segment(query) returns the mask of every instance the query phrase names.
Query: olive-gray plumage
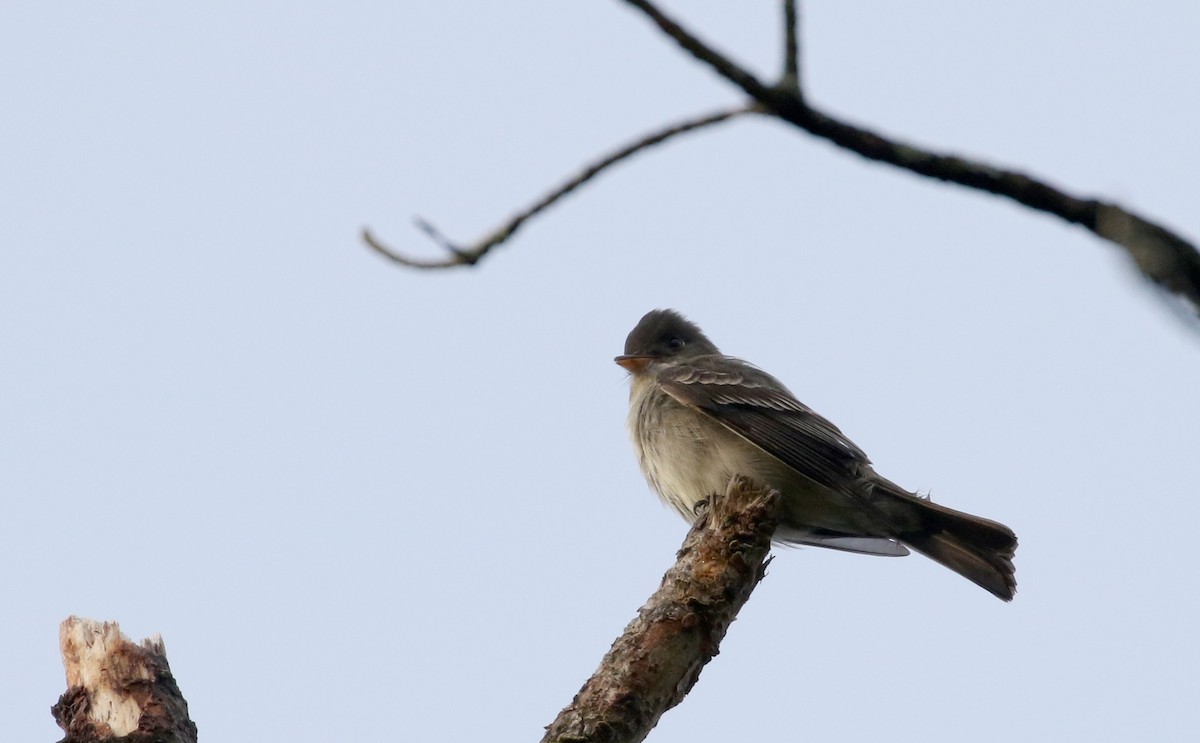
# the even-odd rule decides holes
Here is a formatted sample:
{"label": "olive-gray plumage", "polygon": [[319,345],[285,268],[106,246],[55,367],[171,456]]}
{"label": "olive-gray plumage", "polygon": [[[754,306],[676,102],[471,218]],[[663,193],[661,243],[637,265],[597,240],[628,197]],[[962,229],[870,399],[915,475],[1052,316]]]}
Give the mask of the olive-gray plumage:
{"label": "olive-gray plumage", "polygon": [[643,473],[661,498],[690,520],[699,502],[723,491],[733,474],[746,475],[781,492],[784,515],[774,539],[783,543],[812,545],[877,555],[908,555],[905,545],[934,559],[1007,601],[1016,590],[1012,558],[1018,541],[1012,531],[1002,524],[940,506],[905,490],[874,472],[866,455],[834,425],[797,400],[780,381],[747,362],[722,354],[700,329],[674,310],[655,310],[647,313],[628,336],[624,353],[615,360],[632,373],[629,428]]}

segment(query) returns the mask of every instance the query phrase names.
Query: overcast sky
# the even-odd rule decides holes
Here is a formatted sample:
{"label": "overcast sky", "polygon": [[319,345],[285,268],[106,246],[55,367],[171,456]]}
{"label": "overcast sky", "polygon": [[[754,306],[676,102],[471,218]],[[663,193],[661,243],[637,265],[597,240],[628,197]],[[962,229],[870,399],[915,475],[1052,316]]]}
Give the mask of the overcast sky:
{"label": "overcast sky", "polygon": [[[433,274],[402,271],[365,249],[356,236],[364,225],[407,252],[438,254],[410,222],[419,213],[459,240],[474,239],[602,151],[657,125],[741,99],[621,2],[516,2],[497,3],[4,2],[0,7],[0,505],[0,712],[10,741],[58,740],[48,709],[64,690],[56,627],[69,614],[118,621],[135,640],[159,631],[203,741],[538,740],[669,567],[687,526],[648,492],[625,436],[625,373],[610,361],[645,310],[673,306],[699,323],[723,350],[762,365],[860,444],[884,475],[950,506],[1006,522],[1019,533],[1017,598],[1010,606],[921,556],[890,560],[811,549],[782,551],[685,703],[665,716],[649,740],[957,741],[1190,739],[1198,725],[1196,559],[1200,342],[1128,270],[1122,254],[1083,231],[1001,200],[875,165],[769,120],[742,120],[677,141],[612,171],[536,222],[474,270]],[[810,99],[828,110],[903,138],[1034,172],[1079,194],[1112,198],[1198,238],[1200,11],[1193,3],[808,3],[804,9],[804,74]],[[779,3],[679,2],[671,7],[702,35],[768,77],[779,66]]]}

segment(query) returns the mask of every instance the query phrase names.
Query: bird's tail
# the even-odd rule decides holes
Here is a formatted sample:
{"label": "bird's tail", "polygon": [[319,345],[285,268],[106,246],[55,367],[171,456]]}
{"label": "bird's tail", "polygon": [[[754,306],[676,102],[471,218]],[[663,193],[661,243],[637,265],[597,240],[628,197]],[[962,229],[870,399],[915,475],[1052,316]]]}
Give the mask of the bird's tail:
{"label": "bird's tail", "polygon": [[881,477],[875,488],[876,496],[884,495],[889,504],[876,501],[885,510],[905,510],[910,518],[893,520],[906,525],[894,538],[977,584],[1005,601],[1011,601],[1017,589],[1013,561],[1018,539],[1013,531],[1001,523],[954,510],[913,495]]}

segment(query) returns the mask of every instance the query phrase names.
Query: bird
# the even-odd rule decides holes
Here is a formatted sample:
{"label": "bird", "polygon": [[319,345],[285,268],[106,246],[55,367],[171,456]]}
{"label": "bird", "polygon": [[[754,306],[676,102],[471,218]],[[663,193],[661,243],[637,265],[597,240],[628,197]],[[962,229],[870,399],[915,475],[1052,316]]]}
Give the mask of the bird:
{"label": "bird", "polygon": [[723,493],[731,478],[740,475],[780,492],[780,521],[772,540],[790,546],[806,545],[871,555],[902,556],[914,549],[1006,601],[1012,601],[1016,587],[1014,561],[1017,535],[1004,524],[949,508],[905,489],[877,473],[865,453],[829,421],[798,400],[780,381],[752,364],[721,353],[698,326],[673,309],[657,309],[646,313],[628,335],[623,352],[613,360],[628,372],[631,382],[628,427],[643,475],[662,500],[690,521],[715,494]]}

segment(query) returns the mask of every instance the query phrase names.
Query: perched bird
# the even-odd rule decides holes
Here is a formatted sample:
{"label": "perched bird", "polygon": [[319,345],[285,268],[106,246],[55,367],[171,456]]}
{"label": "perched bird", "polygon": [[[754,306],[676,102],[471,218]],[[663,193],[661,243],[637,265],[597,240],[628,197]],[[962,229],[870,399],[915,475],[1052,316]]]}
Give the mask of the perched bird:
{"label": "perched bird", "polygon": [[740,474],[780,492],[782,518],[773,540],[786,544],[809,545],[874,555],[903,556],[911,547],[1007,601],[1012,600],[1016,586],[1012,559],[1018,543],[1014,532],[1002,524],[945,507],[903,489],[874,471],[867,456],[834,425],[797,400],[780,381],[747,362],[721,353],[699,328],[674,310],[654,310],[646,314],[627,337],[624,352],[614,360],[632,374],[628,427],[644,474],[654,491],[685,518],[692,520],[700,503],[724,491],[731,477]]}

